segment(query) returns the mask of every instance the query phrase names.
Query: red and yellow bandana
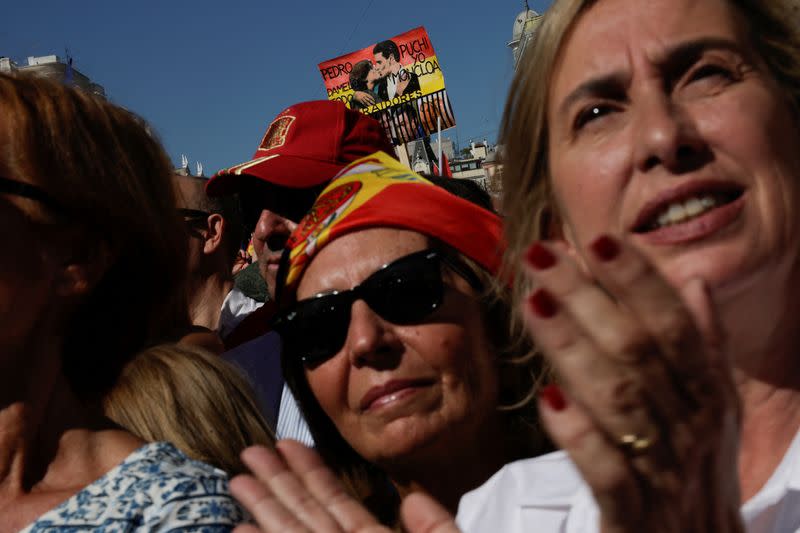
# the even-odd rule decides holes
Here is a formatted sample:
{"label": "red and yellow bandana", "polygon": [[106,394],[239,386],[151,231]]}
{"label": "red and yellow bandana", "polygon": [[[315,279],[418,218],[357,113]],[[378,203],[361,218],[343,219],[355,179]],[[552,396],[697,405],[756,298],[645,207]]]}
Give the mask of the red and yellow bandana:
{"label": "red and yellow bandana", "polygon": [[326,188],[292,234],[287,245],[291,249],[283,294],[291,298],[306,267],[317,252],[328,243],[347,233],[374,227],[388,227],[411,230],[441,240],[492,273],[498,273],[504,249],[501,219],[496,215],[431,183],[381,151],[370,156],[357,160],[343,170]]}

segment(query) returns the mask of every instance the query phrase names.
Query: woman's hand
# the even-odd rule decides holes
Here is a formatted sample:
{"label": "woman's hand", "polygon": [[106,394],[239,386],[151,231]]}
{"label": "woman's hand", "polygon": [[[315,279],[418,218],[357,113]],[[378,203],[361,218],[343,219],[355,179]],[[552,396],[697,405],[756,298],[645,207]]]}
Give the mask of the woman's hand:
{"label": "woman's hand", "polygon": [[375,104],[375,100],[374,95],[368,92],[362,91],[355,91],[352,96],[353,99],[364,107],[368,107]]}
{"label": "woman's hand", "polygon": [[529,298],[526,313],[530,331],[556,372],[562,389],[554,385],[544,390],[540,402],[542,420],[555,442],[567,451],[592,490],[601,512],[604,532],[736,532],[743,531],[739,511],[737,456],[739,411],[737,396],[710,297],[702,280],[692,280],[676,292],[635,249],[609,237],[600,237],[586,250],[585,259],[596,283],[583,274],[564,247],[553,243],[535,243],[527,253],[528,270],[536,288]]}
{"label": "woman's hand", "polygon": [[[257,525],[243,524],[236,528],[235,533],[280,532],[323,532],[388,533],[392,530],[382,525],[357,501],[351,497],[314,451],[295,441],[283,440],[276,445],[277,454],[262,447],[251,447],[242,452],[242,459],[254,475],[241,475],[231,480],[231,491],[253,517]],[[458,533],[451,515],[428,496],[420,494],[412,494],[403,501],[401,512],[406,531],[410,533]]]}

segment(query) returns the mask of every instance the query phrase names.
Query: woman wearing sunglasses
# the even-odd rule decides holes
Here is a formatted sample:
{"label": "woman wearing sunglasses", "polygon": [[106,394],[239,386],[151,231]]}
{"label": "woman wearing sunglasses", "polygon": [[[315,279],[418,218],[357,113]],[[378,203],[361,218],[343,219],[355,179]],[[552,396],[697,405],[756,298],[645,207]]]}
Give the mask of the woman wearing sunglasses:
{"label": "woman wearing sunglasses", "polygon": [[[800,37],[789,1],[768,0],[557,0],[552,4],[520,66],[506,113],[504,182],[512,263],[519,266],[517,281],[532,278],[535,291],[519,283],[531,330],[558,374],[561,391],[552,388],[541,404],[542,420],[564,452],[511,464],[484,486],[462,499],[458,521],[468,531],[539,532],[800,532],[800,393],[798,305],[800,234]],[[369,529],[369,518],[305,481],[306,496],[312,496],[342,530]],[[322,478],[312,456],[296,448],[284,452],[286,464],[305,480]],[[427,505],[409,531],[453,531],[444,514]],[[259,471],[264,478],[286,475],[286,466],[274,462]],[[266,502],[276,502],[267,491],[251,492]],[[259,523],[266,524],[281,513],[264,513]],[[281,509],[297,509],[284,496]],[[307,529],[337,531],[333,526]]]}
{"label": "woman wearing sunglasses", "polygon": [[418,490],[431,494],[453,511],[463,493],[478,486],[509,460],[538,454],[545,446],[529,401],[539,372],[529,356],[530,343],[513,337],[509,323],[508,290],[492,280],[502,257],[501,221],[496,215],[425,181],[392,159],[380,153],[354,165],[326,189],[292,235],[279,300],[282,310],[273,325],[283,338],[283,369],[313,431],[319,454],[387,522],[395,521],[399,497]]}
{"label": "woman wearing sunglasses", "polygon": [[192,460],[165,442],[148,444],[103,417],[100,400],[125,362],[152,340],[170,337],[175,326],[189,325],[184,285],[185,230],[176,212],[170,177],[173,170],[163,150],[131,113],[81,92],[48,81],[0,75],[0,223],[3,235],[0,262],[0,531],[83,531],[230,530],[243,517],[240,510],[228,493],[225,473]]}

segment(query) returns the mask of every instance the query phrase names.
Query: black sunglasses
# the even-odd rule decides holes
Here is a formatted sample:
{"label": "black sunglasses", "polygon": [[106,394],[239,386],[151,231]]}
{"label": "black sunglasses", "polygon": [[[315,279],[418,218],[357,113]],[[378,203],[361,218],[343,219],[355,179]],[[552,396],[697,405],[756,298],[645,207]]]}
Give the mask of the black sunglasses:
{"label": "black sunglasses", "polygon": [[49,194],[39,187],[24,182],[3,177],[0,177],[0,193],[9,194],[34,200],[39,202],[46,207],[55,212],[61,214],[65,212],[65,208]]}
{"label": "black sunglasses", "polygon": [[184,208],[178,208],[177,210],[179,215],[183,217],[183,221],[190,236],[203,240],[205,235],[199,230],[207,228],[208,218],[212,213],[200,210]]}
{"label": "black sunglasses", "polygon": [[290,308],[278,314],[272,325],[273,329],[280,334],[286,353],[295,354],[306,365],[319,364],[336,354],[344,344],[348,333],[352,305],[357,300],[364,300],[371,309],[385,320],[402,326],[421,322],[443,303],[444,291],[441,267],[442,262],[465,279],[476,291],[481,289],[481,281],[465,265],[434,250],[428,249],[408,255],[382,267],[352,289],[323,294],[299,301]]}

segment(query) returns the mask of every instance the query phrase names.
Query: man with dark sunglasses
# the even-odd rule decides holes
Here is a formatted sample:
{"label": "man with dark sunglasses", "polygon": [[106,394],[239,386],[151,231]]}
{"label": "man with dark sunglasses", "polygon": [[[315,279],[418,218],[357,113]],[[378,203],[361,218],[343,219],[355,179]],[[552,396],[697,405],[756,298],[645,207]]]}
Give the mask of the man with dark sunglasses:
{"label": "man with dark sunglasses", "polygon": [[184,219],[189,245],[188,266],[188,294],[192,324],[217,332],[223,341],[243,318],[260,307],[261,303],[247,296],[234,286],[233,267],[238,256],[243,230],[239,208],[233,198],[209,198],[205,192],[206,178],[196,177],[179,171],[174,174],[173,181],[177,191],[179,213]]}
{"label": "man with dark sunglasses", "polygon": [[355,160],[378,151],[394,154],[393,148],[380,124],[375,120],[358,112],[347,109],[341,102],[313,101],[293,105],[282,112],[271,122],[252,159],[244,163],[219,171],[207,185],[207,194],[212,197],[235,193],[239,194],[246,229],[252,233],[260,271],[267,284],[268,292],[274,296],[275,278],[280,255],[286,240],[298,221],[303,217],[325,185],[348,164]]}
{"label": "man with dark sunglasses", "polygon": [[[313,101],[294,105],[281,112],[270,124],[251,160],[219,172],[207,183],[206,192],[211,197],[238,194],[246,230],[252,233],[257,262],[252,268],[257,268],[267,285],[268,298],[274,298],[277,273],[282,252],[289,236],[326,184],[351,162],[378,151],[394,155],[394,150],[380,123],[366,115],[347,109],[341,102]],[[249,374],[266,409],[265,418],[275,423],[278,437],[290,437],[309,443],[313,442],[291,394],[284,384],[280,370],[279,347],[276,334],[268,330],[275,311],[274,301],[270,301],[246,318],[226,340],[226,346],[232,350],[225,356],[237,363]]]}

